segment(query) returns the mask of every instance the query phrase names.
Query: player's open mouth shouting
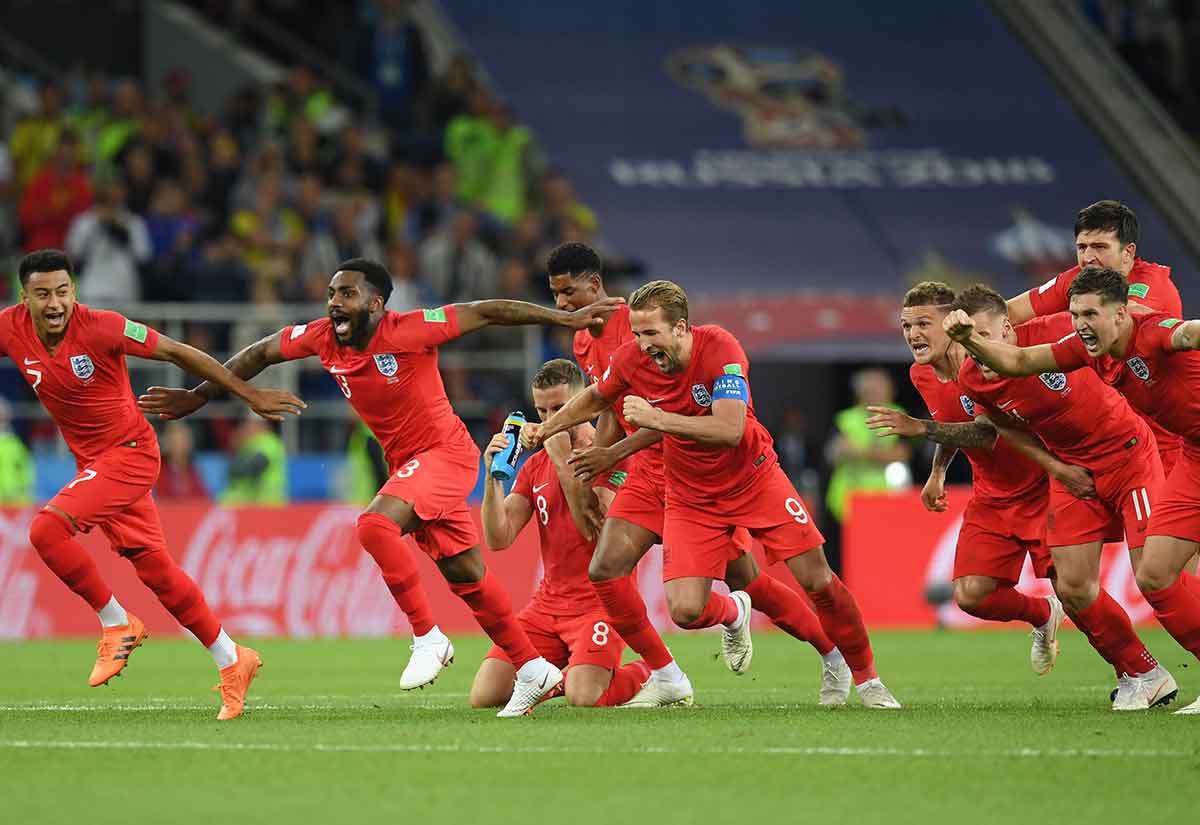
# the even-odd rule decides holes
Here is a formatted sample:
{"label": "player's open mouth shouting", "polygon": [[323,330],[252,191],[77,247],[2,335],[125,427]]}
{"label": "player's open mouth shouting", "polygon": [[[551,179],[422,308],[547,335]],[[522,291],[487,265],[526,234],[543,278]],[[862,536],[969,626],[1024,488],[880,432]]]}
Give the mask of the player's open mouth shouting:
{"label": "player's open mouth shouting", "polygon": [[351,314],[339,309],[330,309],[328,315],[332,322],[334,331],[337,338],[341,341],[345,340],[351,337],[353,330],[353,320]]}

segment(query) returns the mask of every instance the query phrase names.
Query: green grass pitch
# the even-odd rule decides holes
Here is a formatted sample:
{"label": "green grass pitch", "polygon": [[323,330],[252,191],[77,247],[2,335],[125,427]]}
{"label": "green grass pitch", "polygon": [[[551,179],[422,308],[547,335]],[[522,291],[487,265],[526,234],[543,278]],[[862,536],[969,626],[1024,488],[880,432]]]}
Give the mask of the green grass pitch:
{"label": "green grass pitch", "polygon": [[[259,642],[265,663],[243,719],[218,724],[215,669],[193,642],[151,638],[110,689],[85,686],[94,650],[86,641],[0,645],[5,667],[0,689],[0,821],[12,823],[172,823],[229,821],[263,823],[650,823],[759,822],[884,823],[1183,823],[1195,820],[1200,761],[1200,716],[1177,717],[1164,710],[1118,715],[1107,709],[1112,674],[1074,630],[1065,630],[1058,664],[1051,675],[1039,679],[1028,670],[1028,636],[1015,632],[874,634],[879,671],[906,708],[896,712],[815,706],[819,661],[812,650],[781,634],[757,634],[752,673],[735,678],[714,657],[715,634],[677,635],[668,640],[696,687],[696,708],[649,711],[574,709],[558,700],[541,706],[534,717],[507,721],[466,707],[466,691],[485,647],[482,638],[456,638],[457,662],[430,688],[405,695],[394,688],[408,652],[406,640]],[[1181,684],[1180,707],[1200,693],[1197,663],[1163,633],[1151,631],[1144,636]]]}

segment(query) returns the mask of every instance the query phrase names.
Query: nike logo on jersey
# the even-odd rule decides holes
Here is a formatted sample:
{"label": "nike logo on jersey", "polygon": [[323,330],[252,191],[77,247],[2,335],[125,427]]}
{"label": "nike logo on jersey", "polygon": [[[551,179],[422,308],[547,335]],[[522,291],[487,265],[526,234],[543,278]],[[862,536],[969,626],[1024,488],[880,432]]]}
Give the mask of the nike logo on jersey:
{"label": "nike logo on jersey", "polygon": [[938,414],[938,410],[930,410],[930,417],[935,416]]}
{"label": "nike logo on jersey", "polygon": [[536,493],[548,486],[549,483],[544,483],[540,485],[536,485],[532,487],[532,492]]}
{"label": "nike logo on jersey", "polygon": [[26,365],[30,365],[40,363],[40,359],[32,359],[24,358],[22,362]]}
{"label": "nike logo on jersey", "polygon": [[1012,406],[1015,402],[1011,400],[1007,400],[997,404],[998,409],[1002,410],[1006,410],[1008,407]]}
{"label": "nike logo on jersey", "polygon": [[352,372],[352,368],[341,368],[333,366],[328,369],[331,374],[340,374]]}
{"label": "nike logo on jersey", "polygon": [[663,397],[661,398],[651,399],[647,399],[647,403],[652,404],[657,404],[667,399]]}

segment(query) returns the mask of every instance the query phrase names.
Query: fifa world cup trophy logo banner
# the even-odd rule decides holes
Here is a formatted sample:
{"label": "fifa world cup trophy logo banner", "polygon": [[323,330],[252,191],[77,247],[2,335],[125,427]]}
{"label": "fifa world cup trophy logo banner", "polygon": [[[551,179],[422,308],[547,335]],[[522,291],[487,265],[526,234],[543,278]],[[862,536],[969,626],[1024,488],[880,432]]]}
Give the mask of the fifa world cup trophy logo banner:
{"label": "fifa world cup trophy logo banner", "polygon": [[837,63],[817,51],[795,48],[720,44],[682,48],[668,56],[665,69],[679,84],[708,98],[715,106],[737,112],[742,118],[743,137],[754,148],[829,149],[854,149],[866,145],[868,127],[898,125],[902,117],[894,110],[865,110],[846,98],[843,71]]}

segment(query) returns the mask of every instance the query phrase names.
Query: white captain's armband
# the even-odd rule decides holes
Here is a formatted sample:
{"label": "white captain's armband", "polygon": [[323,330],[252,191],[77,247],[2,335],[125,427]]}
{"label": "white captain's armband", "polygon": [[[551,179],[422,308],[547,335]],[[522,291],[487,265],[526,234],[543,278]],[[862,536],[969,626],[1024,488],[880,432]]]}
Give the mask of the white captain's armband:
{"label": "white captain's armband", "polygon": [[713,383],[712,400],[731,399],[737,399],[749,404],[749,390],[747,381],[742,375],[724,374]]}

